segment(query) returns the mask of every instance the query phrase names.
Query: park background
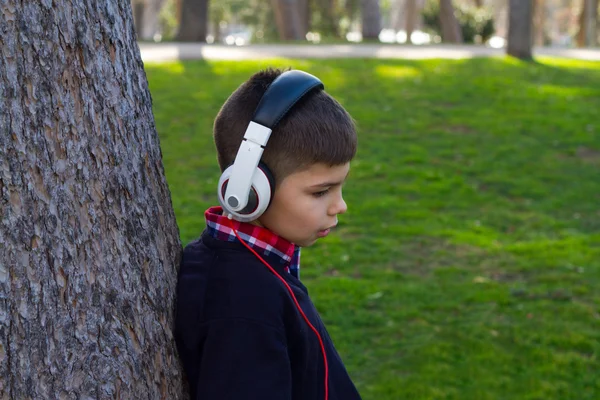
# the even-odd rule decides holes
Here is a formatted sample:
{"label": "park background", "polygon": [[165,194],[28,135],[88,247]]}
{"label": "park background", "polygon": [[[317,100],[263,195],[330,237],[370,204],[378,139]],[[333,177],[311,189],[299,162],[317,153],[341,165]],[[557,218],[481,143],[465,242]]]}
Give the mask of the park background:
{"label": "park background", "polygon": [[[513,15],[513,26],[527,25],[511,39],[527,49],[522,59],[509,57],[415,60],[358,58],[325,60],[302,57],[239,61],[201,60],[145,64],[165,166],[183,244],[197,238],[204,226],[203,210],[216,203],[215,191],[219,175],[211,136],[213,119],[227,96],[255,71],[269,66],[301,69],[318,76],[358,122],[360,148],[344,191],[349,208],[334,234],[303,252],[302,276],[364,399],[596,399],[600,397],[600,292],[600,122],[600,62],[533,56],[532,46],[563,49],[597,46],[597,1],[528,1],[530,8]],[[511,4],[506,1],[322,1],[209,1],[133,2],[141,41],[193,41],[215,46],[296,45],[317,46],[361,43],[405,47],[452,44],[499,49],[507,48]],[[177,18],[178,9],[205,10],[194,21]],[[149,18],[148,8],[163,4],[156,19]],[[450,14],[438,11],[451,6]]]}

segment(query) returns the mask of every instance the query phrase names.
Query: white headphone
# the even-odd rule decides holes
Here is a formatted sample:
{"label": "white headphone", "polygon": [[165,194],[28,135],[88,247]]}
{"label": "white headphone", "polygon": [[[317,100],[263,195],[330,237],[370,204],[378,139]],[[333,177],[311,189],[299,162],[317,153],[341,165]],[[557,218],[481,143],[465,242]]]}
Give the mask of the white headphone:
{"label": "white headphone", "polygon": [[324,86],[320,80],[312,75],[299,70],[291,70],[283,73],[274,80],[263,95],[247,128],[233,164],[224,171],[219,179],[218,194],[219,202],[223,208],[225,213],[231,215],[233,219],[243,222],[248,222],[256,219],[262,215],[268,207],[275,189],[275,180],[269,168],[260,161],[262,154],[272,132],[276,125],[303,96],[315,89],[323,90]]}

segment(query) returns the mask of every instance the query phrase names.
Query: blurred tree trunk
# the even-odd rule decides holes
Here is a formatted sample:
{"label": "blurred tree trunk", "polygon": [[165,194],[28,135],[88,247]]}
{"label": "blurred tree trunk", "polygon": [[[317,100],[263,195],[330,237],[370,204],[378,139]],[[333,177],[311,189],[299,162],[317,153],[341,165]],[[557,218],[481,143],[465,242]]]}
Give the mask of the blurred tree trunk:
{"label": "blurred tree trunk", "polygon": [[534,0],[533,6],[534,8],[534,44],[537,46],[544,46],[545,42],[545,0]]}
{"label": "blurred tree trunk", "polygon": [[300,24],[300,28],[302,37],[306,37],[306,34],[310,31],[311,27],[311,0],[297,0],[298,4],[298,9]]}
{"label": "blurred tree trunk", "polygon": [[220,26],[221,22],[225,19],[225,9],[219,6],[215,3],[212,3],[212,7],[209,7],[209,17],[211,21],[213,37],[213,43],[219,44],[221,40],[221,30]]}
{"label": "blurred tree trunk", "polygon": [[166,0],[147,0],[146,5],[144,16],[144,30],[142,30],[142,39],[147,40],[154,40],[154,35],[158,33],[160,28],[159,25],[159,15],[162,8]]}
{"label": "blurred tree trunk", "polygon": [[138,40],[153,40],[156,33],[159,33],[159,16],[161,9],[164,4],[165,0],[133,0],[132,4],[134,11],[134,19]]}
{"label": "blurred tree trunk", "polygon": [[391,26],[394,31],[398,31],[404,29],[405,11],[405,0],[393,0],[390,11],[391,15]]}
{"label": "blurred tree trunk", "polygon": [[598,39],[597,36],[598,14],[598,0],[587,0],[585,4],[586,6],[586,45],[589,47],[593,47],[597,46]]}
{"label": "blurred tree trunk", "polygon": [[406,0],[405,11],[406,20],[405,21],[405,27],[407,38],[407,43],[412,43],[411,36],[415,29],[418,18],[417,5],[417,0]]}
{"label": "blurred tree trunk", "polygon": [[582,0],[582,5],[579,20],[579,30],[576,36],[576,42],[579,47],[586,47],[584,46],[592,47],[597,45],[597,34],[598,12],[598,0]]}
{"label": "blurred tree trunk", "polygon": [[305,35],[302,35],[302,25],[299,8],[299,2],[296,0],[271,0],[279,36],[281,40],[301,40],[305,39]]}
{"label": "blurred tree trunk", "polygon": [[483,1],[484,0],[474,0],[474,5],[478,8],[482,8],[484,6]]}
{"label": "blurred tree trunk", "polygon": [[491,0],[491,7],[493,11],[494,24],[496,29],[496,35],[503,37],[508,37],[508,16],[509,0]]}
{"label": "blurred tree trunk", "polygon": [[440,20],[442,35],[443,42],[450,43],[463,43],[462,32],[460,26],[456,17],[454,13],[454,8],[451,0],[440,0]]}
{"label": "blurred tree trunk", "polygon": [[507,53],[512,56],[521,59],[528,60],[532,59],[532,16],[533,0],[510,0],[509,7],[509,19],[508,40]]}
{"label": "blurred tree trunk", "polygon": [[135,36],[130,1],[115,0],[96,2],[58,0],[48,1],[2,0],[0,19],[2,49],[0,56],[0,238],[0,399],[185,399],[172,333],[176,279],[181,247],[152,113],[151,97]]}
{"label": "blurred tree trunk", "polygon": [[362,33],[363,39],[378,39],[381,28],[381,16],[379,0],[362,0]]}
{"label": "blurred tree trunk", "polygon": [[177,25],[178,27],[181,23],[181,19],[183,17],[181,16],[182,12],[182,1],[184,0],[174,0],[175,2],[175,8]]}
{"label": "blurred tree trunk", "polygon": [[207,33],[208,19],[209,0],[180,0],[182,1],[180,18],[181,16],[181,21],[176,39],[179,41],[190,42],[205,42]]}
{"label": "blurred tree trunk", "polygon": [[135,30],[137,39],[140,40],[142,39],[142,33],[144,29],[144,24],[145,4],[142,0],[137,0],[132,2],[133,15],[134,21]]}

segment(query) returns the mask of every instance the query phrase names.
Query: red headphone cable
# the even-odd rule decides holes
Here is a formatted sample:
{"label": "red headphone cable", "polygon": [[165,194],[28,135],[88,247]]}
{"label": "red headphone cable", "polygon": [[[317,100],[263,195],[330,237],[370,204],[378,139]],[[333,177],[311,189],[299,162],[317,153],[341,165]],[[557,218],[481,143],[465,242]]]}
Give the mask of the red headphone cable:
{"label": "red headphone cable", "polygon": [[329,374],[327,357],[323,341],[319,333],[309,320],[299,304],[293,291],[286,281],[253,249],[239,236],[237,231],[233,226],[231,215],[229,213],[228,218],[230,228],[241,243],[257,257],[285,286],[291,295],[296,306],[305,321],[317,337],[322,351],[325,370],[325,396],[324,400],[328,400],[328,378]]}

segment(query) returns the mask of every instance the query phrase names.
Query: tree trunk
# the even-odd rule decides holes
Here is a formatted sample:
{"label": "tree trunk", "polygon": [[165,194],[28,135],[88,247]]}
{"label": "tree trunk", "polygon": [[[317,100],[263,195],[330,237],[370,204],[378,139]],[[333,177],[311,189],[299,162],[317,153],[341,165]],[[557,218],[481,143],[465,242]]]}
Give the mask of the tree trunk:
{"label": "tree trunk", "polygon": [[579,30],[576,36],[576,42],[579,47],[586,47],[584,46],[592,47],[597,45],[597,27],[598,5],[598,0],[582,0],[582,5],[579,20],[580,25]]}
{"label": "tree trunk", "polygon": [[545,0],[534,0],[533,6],[534,8],[534,44],[537,46],[543,46],[545,43]]}
{"label": "tree trunk", "polygon": [[144,23],[143,24],[143,28],[141,31],[141,38],[144,40],[153,40],[155,35],[159,32],[159,15],[162,8],[166,0],[146,0],[146,5],[143,16]]}
{"label": "tree trunk", "polygon": [[411,36],[415,29],[418,17],[417,8],[417,0],[406,0],[406,21],[405,23],[407,39],[407,43],[412,43]]}
{"label": "tree trunk", "polygon": [[598,0],[586,0],[585,6],[586,6],[586,44],[589,47],[595,47],[597,44],[597,33],[598,11]]}
{"label": "tree trunk", "polygon": [[579,16],[579,25],[577,33],[575,36],[575,40],[578,47],[585,47],[586,37],[586,31],[585,27],[587,18],[586,17],[586,9],[587,9],[586,5],[587,1],[586,0],[582,0],[582,5],[581,10]]}
{"label": "tree trunk", "polygon": [[478,8],[482,8],[483,6],[483,0],[474,0],[474,5]]}
{"label": "tree trunk", "polygon": [[363,39],[378,39],[381,28],[381,17],[379,0],[362,0],[362,33]]}
{"label": "tree trunk", "polygon": [[205,42],[207,33],[208,17],[209,0],[182,0],[181,11],[181,21],[177,37],[177,41],[194,42]]}
{"label": "tree trunk", "polygon": [[496,30],[496,35],[501,37],[508,38],[508,19],[509,11],[508,13],[509,6],[508,4],[509,0],[492,0],[491,7],[495,26]]}
{"label": "tree trunk", "polygon": [[310,19],[311,21],[311,15],[310,0],[297,0],[298,4],[298,13],[299,13],[298,17],[300,21],[300,33],[302,37],[306,37],[306,35],[309,31],[311,26]]}
{"label": "tree trunk", "polygon": [[172,334],[176,276],[181,250],[176,223],[161,160],[161,153],[152,114],[151,99],[134,31],[130,1],[0,0],[0,257],[0,399],[184,399],[183,385]]}
{"label": "tree trunk", "polygon": [[532,59],[532,0],[510,0],[509,7],[509,21],[508,38],[507,53],[512,56],[526,60]]}
{"label": "tree trunk", "polygon": [[444,42],[449,43],[462,43],[463,41],[462,32],[460,26],[456,17],[454,13],[454,8],[452,4],[452,0],[440,0],[440,23],[442,32],[442,38]]}
{"label": "tree trunk", "polygon": [[302,40],[306,38],[302,33],[302,23],[300,18],[299,3],[295,0],[272,0],[271,2],[275,17],[280,40]]}
{"label": "tree trunk", "polygon": [[175,1],[176,17],[177,22],[177,26],[180,26],[182,18],[182,4],[183,0],[173,0]]}
{"label": "tree trunk", "polygon": [[137,39],[142,39],[142,32],[144,29],[144,23],[145,3],[141,1],[134,1],[132,5],[135,29]]}
{"label": "tree trunk", "polygon": [[405,0],[393,0],[390,7],[391,23],[391,28],[395,31],[399,31],[404,29],[405,11]]}

